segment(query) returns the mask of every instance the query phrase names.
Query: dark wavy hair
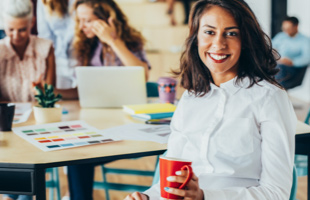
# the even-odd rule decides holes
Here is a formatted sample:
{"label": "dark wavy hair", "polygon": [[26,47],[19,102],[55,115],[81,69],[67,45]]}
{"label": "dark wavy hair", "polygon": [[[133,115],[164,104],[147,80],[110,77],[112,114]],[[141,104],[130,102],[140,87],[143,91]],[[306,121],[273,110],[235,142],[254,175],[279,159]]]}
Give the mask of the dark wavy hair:
{"label": "dark wavy hair", "polygon": [[[107,21],[109,17],[113,17],[118,37],[123,40],[128,48],[133,51],[137,51],[142,49],[145,41],[141,33],[134,28],[129,25],[127,17],[125,15],[117,4],[117,3],[112,0],[76,0],[74,8],[76,10],[79,5],[84,4],[88,5],[89,7],[93,8],[93,14],[97,16],[100,19]],[[78,58],[80,64],[85,66],[89,65],[90,60],[93,53],[98,43],[98,37],[88,39],[83,32],[79,27],[79,21],[76,15],[75,34],[73,41],[73,46],[75,54]],[[109,47],[105,44],[103,44],[103,48],[104,52],[108,52],[113,55]],[[104,58],[109,61],[111,59]]]}
{"label": "dark wavy hair", "polygon": [[253,12],[247,4],[242,0],[198,0],[191,10],[189,22],[190,27],[189,34],[185,43],[185,50],[182,54],[180,60],[180,69],[176,71],[172,71],[175,76],[181,78],[181,86],[198,96],[203,96],[210,91],[210,84],[213,80],[210,72],[203,62],[200,59],[198,51],[198,41],[197,37],[199,28],[199,23],[202,16],[210,6],[219,6],[231,13],[239,27],[240,31],[242,49],[240,55],[236,82],[240,83],[244,77],[249,77],[250,81],[249,88],[261,81],[265,80],[272,84],[282,88],[280,84],[273,78],[278,71],[276,68],[276,60],[280,57],[277,51],[272,48],[271,40],[262,30]]}

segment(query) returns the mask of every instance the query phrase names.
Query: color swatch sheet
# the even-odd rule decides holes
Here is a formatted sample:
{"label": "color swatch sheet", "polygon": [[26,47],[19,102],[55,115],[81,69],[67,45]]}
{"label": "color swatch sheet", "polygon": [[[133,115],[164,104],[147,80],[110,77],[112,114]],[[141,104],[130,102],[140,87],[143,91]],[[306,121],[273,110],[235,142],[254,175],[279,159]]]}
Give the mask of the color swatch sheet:
{"label": "color swatch sheet", "polygon": [[108,137],[104,135],[102,131],[101,132],[97,129],[89,125],[83,121],[69,121],[65,122],[53,123],[48,124],[29,126],[20,127],[12,129],[14,133],[26,140],[40,149],[44,151],[50,151],[83,146],[111,142],[119,140],[117,137]]}
{"label": "color swatch sheet", "polygon": [[14,124],[22,123],[27,121],[32,111],[32,104],[30,103],[15,103],[15,110],[14,114],[13,123]]}

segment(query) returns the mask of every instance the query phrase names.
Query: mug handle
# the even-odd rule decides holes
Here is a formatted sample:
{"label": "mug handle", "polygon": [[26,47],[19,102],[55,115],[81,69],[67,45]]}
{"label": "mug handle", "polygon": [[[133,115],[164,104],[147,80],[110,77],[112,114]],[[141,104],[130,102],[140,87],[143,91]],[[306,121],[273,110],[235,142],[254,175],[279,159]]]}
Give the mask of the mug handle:
{"label": "mug handle", "polygon": [[180,169],[183,170],[186,168],[188,172],[187,175],[187,177],[185,181],[179,188],[179,189],[183,189],[191,179],[193,174],[192,167],[189,165],[185,165]]}

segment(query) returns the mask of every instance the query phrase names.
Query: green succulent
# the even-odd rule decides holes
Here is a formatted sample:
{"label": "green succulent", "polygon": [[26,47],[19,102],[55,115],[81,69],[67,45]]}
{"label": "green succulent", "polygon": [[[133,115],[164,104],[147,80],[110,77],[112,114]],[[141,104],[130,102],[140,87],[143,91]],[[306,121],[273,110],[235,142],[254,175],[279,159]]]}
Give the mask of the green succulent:
{"label": "green succulent", "polygon": [[36,101],[37,100],[39,105],[44,108],[50,108],[54,107],[55,103],[61,99],[63,97],[59,94],[56,95],[58,96],[55,96],[54,91],[54,87],[51,85],[44,84],[44,90],[42,91],[37,85],[35,88],[38,94],[36,95],[35,96]]}

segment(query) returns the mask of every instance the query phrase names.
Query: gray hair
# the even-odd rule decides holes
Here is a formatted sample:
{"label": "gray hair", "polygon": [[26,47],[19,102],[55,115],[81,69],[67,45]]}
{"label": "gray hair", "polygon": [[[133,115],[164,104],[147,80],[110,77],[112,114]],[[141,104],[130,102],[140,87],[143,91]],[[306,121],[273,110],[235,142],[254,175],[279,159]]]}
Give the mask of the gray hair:
{"label": "gray hair", "polygon": [[8,16],[16,18],[27,18],[32,19],[33,15],[33,5],[31,1],[29,0],[6,0],[6,1],[4,4],[4,10],[3,14],[4,16]]}

